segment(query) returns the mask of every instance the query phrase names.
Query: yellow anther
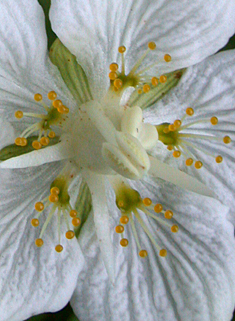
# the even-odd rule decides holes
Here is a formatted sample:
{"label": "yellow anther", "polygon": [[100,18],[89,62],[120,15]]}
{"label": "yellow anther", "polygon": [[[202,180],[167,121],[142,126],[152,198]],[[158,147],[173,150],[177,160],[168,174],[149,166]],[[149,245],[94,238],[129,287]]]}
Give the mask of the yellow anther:
{"label": "yellow anther", "polygon": [[223,161],[223,157],[220,155],[219,155],[215,158],[216,162],[217,163],[221,163]]}
{"label": "yellow anther", "polygon": [[42,239],[40,238],[39,238],[35,240],[35,244],[37,247],[41,247],[44,243]]}
{"label": "yellow anther", "polygon": [[156,49],[156,45],[155,42],[150,42],[148,43],[148,47],[151,51],[152,50]]}
{"label": "yellow anther", "polygon": [[63,246],[59,244],[55,246],[56,253],[57,252],[59,253],[63,251]]}
{"label": "yellow anther", "polygon": [[63,105],[61,100],[54,100],[52,104],[54,108],[58,108]]}
{"label": "yellow anther", "polygon": [[75,218],[77,215],[77,211],[75,210],[71,210],[70,213],[70,217]]}
{"label": "yellow anther", "polygon": [[49,196],[49,200],[51,203],[55,203],[58,202],[59,198],[58,195],[54,194],[52,194]]}
{"label": "yellow anther", "polygon": [[120,223],[124,225],[128,223],[129,222],[129,218],[126,216],[122,216],[120,219]]}
{"label": "yellow anther", "polygon": [[116,72],[110,72],[109,75],[110,80],[115,80],[118,76]]}
{"label": "yellow anther", "polygon": [[142,89],[138,89],[138,94],[142,94]]}
{"label": "yellow anther", "polygon": [[167,147],[168,151],[169,149],[170,151],[174,149],[173,145],[168,145]]}
{"label": "yellow anther", "polygon": [[42,100],[42,95],[38,93],[34,95],[34,100],[38,102]]}
{"label": "yellow anther", "polygon": [[181,152],[177,150],[173,152],[173,157],[177,158],[181,156]]}
{"label": "yellow anther", "polygon": [[115,227],[115,232],[118,233],[123,233],[124,231],[124,227],[121,225],[119,225]]}
{"label": "yellow anther", "polygon": [[50,131],[48,135],[49,138],[54,138],[55,136],[55,132],[54,131]]}
{"label": "yellow anther", "polygon": [[165,54],[164,57],[165,62],[170,62],[171,60],[171,56],[169,54]]}
{"label": "yellow anther", "polygon": [[139,251],[139,256],[142,258],[144,258],[148,256],[148,252],[146,250],[143,250]]}
{"label": "yellow anther", "polygon": [[167,76],[163,75],[162,74],[159,78],[160,83],[166,83],[167,80]]}
{"label": "yellow anther", "polygon": [[47,146],[49,143],[49,138],[47,137],[42,137],[40,140],[41,145],[43,146]]}
{"label": "yellow anther", "polygon": [[37,150],[41,149],[42,145],[39,141],[33,141],[32,143],[32,147]]}
{"label": "yellow anther", "polygon": [[22,138],[21,137],[17,137],[15,140],[15,144],[18,146],[22,146]]}
{"label": "yellow anther", "polygon": [[74,217],[72,220],[72,225],[75,226],[75,227],[80,225],[81,224],[81,220],[77,217]]}
{"label": "yellow anther", "polygon": [[144,198],[143,200],[143,204],[146,206],[150,206],[152,204],[152,200],[149,198]]}
{"label": "yellow anther", "polygon": [[174,125],[177,129],[178,128],[180,127],[182,123],[181,120],[178,119],[174,121]]}
{"label": "yellow anther", "polygon": [[110,67],[110,71],[115,72],[118,70],[118,64],[116,63],[112,63],[111,65],[110,63],[109,69]]}
{"label": "yellow anther", "polygon": [[196,169],[200,169],[203,165],[204,164],[200,161],[196,161],[194,166],[195,166]]}
{"label": "yellow anther", "polygon": [[123,248],[124,247],[128,246],[129,243],[127,239],[124,238],[120,240],[120,244]]}
{"label": "yellow anther", "polygon": [[150,91],[151,87],[147,84],[146,83],[143,87],[143,92],[146,93]]}
{"label": "yellow anther", "polygon": [[188,116],[192,116],[194,113],[194,112],[193,108],[189,107],[186,109],[186,113]]}
{"label": "yellow anther", "polygon": [[60,189],[59,188],[55,186],[56,187],[52,187],[50,190],[51,195],[52,194],[59,195],[60,191]]}
{"label": "yellow anther", "polygon": [[119,208],[123,208],[124,207],[124,203],[121,199],[120,202],[119,200],[117,204]]}
{"label": "yellow anther", "polygon": [[175,131],[176,129],[175,125],[174,124],[170,124],[168,127],[169,131]]}
{"label": "yellow anther", "polygon": [[55,100],[57,97],[57,95],[55,91],[50,91],[47,96],[49,100]]}
{"label": "yellow anther", "polygon": [[57,109],[59,113],[63,114],[67,114],[69,112],[69,108],[63,105],[62,105],[57,108]]}
{"label": "yellow anther", "polygon": [[113,83],[116,88],[119,89],[122,87],[123,83],[121,79],[118,78],[114,80],[114,83]]}
{"label": "yellow anther", "polygon": [[14,115],[15,115],[15,118],[20,119],[23,117],[23,112],[19,110],[17,111],[16,111]]}
{"label": "yellow anther", "polygon": [[26,138],[22,137],[21,142],[21,146],[26,146],[27,144],[28,143]]}
{"label": "yellow anther", "polygon": [[121,46],[118,48],[118,52],[122,54],[126,51],[126,47],[125,46]]}
{"label": "yellow anther", "polygon": [[35,227],[39,226],[39,220],[35,218],[31,220],[31,224],[34,228]]}
{"label": "yellow anther", "polygon": [[176,233],[178,232],[179,228],[177,225],[173,225],[171,228],[171,232]]}
{"label": "yellow anther", "polygon": [[186,166],[191,166],[193,163],[193,159],[192,158],[188,158],[188,160],[187,158],[185,162]]}
{"label": "yellow anther", "polygon": [[211,118],[210,121],[212,125],[217,125],[218,123],[218,118],[214,116],[214,117]]}
{"label": "yellow anther", "polygon": [[157,86],[159,81],[156,77],[152,77],[151,82],[153,86]]}
{"label": "yellow anther", "polygon": [[167,255],[167,250],[166,249],[162,249],[159,251],[159,255],[162,257],[166,257]]}
{"label": "yellow anther", "polygon": [[231,138],[228,136],[224,136],[223,141],[226,145],[227,144],[231,143]]}
{"label": "yellow anther", "polygon": [[157,214],[158,213],[162,212],[163,208],[162,204],[157,204],[154,206],[154,210]]}
{"label": "yellow anther", "polygon": [[164,215],[166,219],[171,219],[173,216],[173,212],[171,210],[167,210]]}
{"label": "yellow anther", "polygon": [[75,235],[74,231],[70,230],[68,231],[67,231],[65,235],[67,239],[73,239]]}
{"label": "yellow anther", "polygon": [[42,202],[39,202],[35,203],[35,210],[39,212],[43,211],[44,209],[44,204]]}

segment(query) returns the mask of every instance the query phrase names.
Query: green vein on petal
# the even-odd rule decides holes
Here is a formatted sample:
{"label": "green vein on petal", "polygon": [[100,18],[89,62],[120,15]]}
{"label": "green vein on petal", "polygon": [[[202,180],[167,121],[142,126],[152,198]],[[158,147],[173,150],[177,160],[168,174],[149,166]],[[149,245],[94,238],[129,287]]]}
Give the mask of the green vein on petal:
{"label": "green vein on petal", "polygon": [[84,103],[92,99],[92,97],[87,78],[85,73],[81,66],[77,62],[76,57],[61,43],[59,39],[56,39],[50,49],[49,54],[51,60],[53,64],[57,66],[63,79],[65,83],[77,102],[80,104]]}
{"label": "green vein on petal", "polygon": [[91,200],[92,202],[91,194],[89,188],[87,184],[83,179],[82,181],[79,190],[79,194],[76,201],[75,205],[75,209],[78,213],[78,217],[80,218],[81,222],[81,223],[75,230],[75,234],[78,238],[81,228],[87,219],[89,214],[91,210],[92,205]]}
{"label": "green vein on petal", "polygon": [[167,79],[166,83],[160,83],[155,87],[151,88],[150,92],[139,94],[137,90],[132,94],[128,103],[130,107],[134,106],[138,106],[142,109],[147,109],[145,108],[149,107],[161,99],[173,88],[177,85],[186,69],[182,69],[166,74],[167,78]]}
{"label": "green vein on petal", "polygon": [[[38,136],[32,136],[27,138],[28,143],[27,146],[17,146],[16,144],[12,144],[7,146],[0,150],[0,161],[5,161],[13,157],[21,156],[22,155],[31,152],[35,150],[32,146],[32,142],[38,139]],[[59,136],[57,136],[53,138],[50,138],[49,144],[47,146],[52,146],[58,143],[59,141]],[[44,149],[46,147],[42,145],[42,149]]]}

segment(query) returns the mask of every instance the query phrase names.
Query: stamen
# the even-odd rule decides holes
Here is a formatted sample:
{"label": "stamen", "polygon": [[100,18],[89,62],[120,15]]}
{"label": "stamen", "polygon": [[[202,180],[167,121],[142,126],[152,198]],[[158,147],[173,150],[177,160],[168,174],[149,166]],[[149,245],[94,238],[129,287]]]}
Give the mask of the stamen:
{"label": "stamen", "polygon": [[44,243],[42,239],[40,238],[39,238],[35,240],[35,244],[37,247],[41,247]]}
{"label": "stamen", "polygon": [[199,160],[194,159],[194,155],[189,150],[198,150],[207,155],[214,158],[215,162],[219,164],[223,161],[223,157],[220,155],[212,155],[206,150],[197,146],[191,142],[186,139],[190,139],[211,140],[221,142],[228,144],[231,142],[231,138],[228,136],[221,138],[210,135],[202,135],[190,133],[181,132],[192,127],[197,124],[208,123],[213,126],[217,125],[219,121],[215,115],[209,119],[203,119],[195,121],[190,122],[182,126],[183,122],[187,116],[194,116],[194,110],[192,107],[188,107],[185,114],[181,120],[177,119],[171,124],[166,123],[156,126],[160,140],[166,145],[168,150],[173,150],[173,157],[177,158],[182,155],[186,158],[185,162],[186,166],[191,166],[195,161],[194,165],[196,169],[200,169],[204,164]]}
{"label": "stamen", "polygon": [[61,252],[63,251],[63,246],[60,244],[56,245],[55,248],[56,252],[60,253]]}
{"label": "stamen", "polygon": [[120,240],[120,245],[123,247],[127,247],[129,243],[129,241],[125,238],[124,238]]}
{"label": "stamen", "polygon": [[[67,117],[61,116],[69,112],[69,108],[63,105],[61,100],[56,99],[57,95],[54,91],[50,91],[47,96],[49,100],[52,100],[50,108],[42,100],[42,95],[38,93],[34,95],[34,100],[41,103],[47,113],[48,114],[39,114],[26,112],[22,112],[21,110],[16,111],[14,115],[18,119],[22,119],[23,117],[27,117],[41,120],[31,125],[22,132],[20,136],[15,139],[15,144],[22,147],[27,145],[27,139],[32,133],[38,132],[38,139],[32,143],[33,148],[37,150],[43,147],[48,146],[50,139],[55,137],[55,132],[51,130],[51,126],[57,126],[62,127],[62,122],[66,120]],[[50,131],[47,138],[47,133],[49,129]]]}

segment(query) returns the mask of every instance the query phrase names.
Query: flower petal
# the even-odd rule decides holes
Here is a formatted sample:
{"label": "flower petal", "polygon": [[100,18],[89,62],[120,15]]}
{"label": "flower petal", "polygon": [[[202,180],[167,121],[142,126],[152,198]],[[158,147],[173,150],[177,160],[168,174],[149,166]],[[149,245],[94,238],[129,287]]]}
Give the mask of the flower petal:
{"label": "flower petal", "polygon": [[71,107],[72,96],[64,84],[56,67],[53,66],[48,57],[47,44],[47,39],[45,29],[45,21],[43,11],[37,0],[27,0],[20,4],[17,0],[9,0],[1,3],[0,18],[0,92],[0,113],[4,115],[8,120],[15,121],[18,127],[23,123],[15,119],[14,112],[18,109],[25,111],[30,111],[38,113],[40,109],[44,110],[41,104],[34,101],[34,94],[41,93],[46,104],[50,102],[47,98],[47,93],[53,89],[58,95],[58,98],[62,100],[64,104]]}
{"label": "flower petal", "polygon": [[[39,249],[35,246],[34,241],[39,235],[41,229],[32,227],[30,223],[35,214],[34,206],[35,202],[45,197],[45,193],[49,193],[51,183],[61,169],[61,165],[55,164],[49,166],[45,165],[33,170],[0,170],[0,184],[1,188],[0,193],[1,202],[0,207],[1,216],[0,223],[0,247],[1,255],[0,278],[0,316],[1,321],[13,321],[24,320],[28,318],[32,315],[50,311],[54,312],[61,309],[69,300],[73,292],[79,272],[84,262],[83,256],[76,240],[69,241],[63,237],[61,241],[65,250],[61,253],[57,253],[54,248],[58,243],[57,224],[57,219],[52,219],[43,237],[44,241],[43,247]],[[47,213],[47,209],[41,214],[40,219]],[[61,226],[61,232],[64,233],[66,226]]]}
{"label": "flower petal", "polygon": [[213,0],[193,2],[189,0],[183,1],[165,0],[159,1],[151,0],[103,1],[101,6],[98,0],[90,1],[84,0],[80,1],[72,0],[52,0],[50,15],[53,29],[63,43],[77,58],[79,63],[84,69],[92,89],[94,97],[102,97],[105,90],[109,84],[108,72],[110,63],[115,62],[119,63],[121,59],[118,55],[118,46],[126,45],[126,66],[128,71],[145,51],[149,41],[156,41],[157,53],[149,54],[144,62],[149,63],[154,62],[168,52],[172,57],[172,61],[168,63],[159,63],[160,72],[171,71],[194,64],[215,52],[220,48],[224,46],[230,36],[234,33],[235,5],[234,0],[220,0],[216,2],[216,7]]}
{"label": "flower petal", "polygon": [[[220,201],[229,206],[234,214],[233,219],[235,224],[235,200],[234,196],[235,192],[235,182],[233,178],[235,170],[235,156],[234,152],[235,144],[235,80],[234,76],[235,72],[235,50],[220,53],[193,67],[189,68],[179,84],[168,96],[144,113],[145,120],[153,123],[172,122],[176,119],[182,117],[187,107],[190,106],[194,109],[194,115],[191,121],[203,119],[207,119],[209,122],[202,124],[196,124],[192,128],[196,134],[212,135],[221,138],[221,142],[214,140],[206,140],[200,139],[192,141],[196,147],[204,149],[205,153],[198,150],[193,153],[196,159],[201,160],[204,164],[202,168],[197,171],[194,166],[186,167],[182,156],[176,160],[171,156],[168,161],[174,162],[176,166],[192,175],[208,186],[217,196]],[[223,163],[217,164],[214,159],[206,154],[208,152],[215,156],[219,155],[223,155]],[[227,134],[233,139],[231,143],[227,145],[222,142],[222,138]],[[218,124],[213,127],[210,123],[210,118],[215,115],[218,119]],[[165,148],[165,152],[160,159],[164,160],[170,153]]]}
{"label": "flower petal", "polygon": [[[162,225],[157,225],[153,220],[145,222],[161,247],[167,248],[168,254],[166,258],[159,257],[157,252],[141,229],[137,225],[137,230],[142,246],[148,250],[148,258],[142,259],[137,256],[138,250],[132,234],[128,232],[129,246],[123,249],[118,244],[118,236],[114,236],[117,276],[115,285],[111,286],[102,266],[102,258],[100,254],[91,220],[83,230],[79,242],[86,256],[87,266],[80,275],[79,281],[71,302],[73,309],[80,320],[87,321],[94,320],[101,321],[105,320],[114,321],[122,320],[135,321],[145,320],[152,321],[160,320],[195,321],[227,321],[231,319],[234,306],[235,291],[234,282],[235,260],[233,227],[225,218],[228,209],[217,201],[187,193],[183,194],[175,188],[158,188],[154,185],[147,191],[147,186],[143,186],[144,195],[148,194],[155,201],[163,200],[163,205],[171,208],[175,214],[173,219],[179,226],[179,232],[175,234],[171,233],[169,228]],[[111,215],[113,216],[112,225],[117,224],[118,218],[112,206]],[[129,229],[125,227],[125,233]],[[158,195],[158,200],[154,195]]]}

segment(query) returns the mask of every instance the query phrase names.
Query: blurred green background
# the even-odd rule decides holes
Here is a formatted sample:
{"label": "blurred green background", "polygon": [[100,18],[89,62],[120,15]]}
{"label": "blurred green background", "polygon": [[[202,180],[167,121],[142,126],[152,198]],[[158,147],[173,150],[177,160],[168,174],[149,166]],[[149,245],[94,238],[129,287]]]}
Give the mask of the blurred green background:
{"label": "blurred green background", "polygon": [[[69,304],[64,308],[64,309],[56,313],[48,313],[39,315],[31,318],[26,321],[78,321],[78,320],[74,314]],[[50,25],[49,18],[48,20],[48,15],[50,4],[50,0],[38,0],[39,2],[42,6],[46,15],[46,25],[48,37],[48,47],[50,47],[56,37],[55,35],[52,31]],[[230,40],[228,43],[222,50],[227,50],[235,48],[235,34]],[[233,320],[234,321],[235,321],[235,314]]]}

